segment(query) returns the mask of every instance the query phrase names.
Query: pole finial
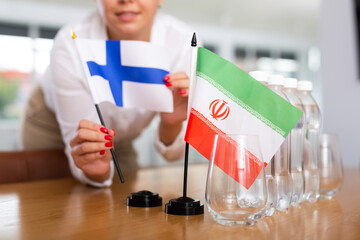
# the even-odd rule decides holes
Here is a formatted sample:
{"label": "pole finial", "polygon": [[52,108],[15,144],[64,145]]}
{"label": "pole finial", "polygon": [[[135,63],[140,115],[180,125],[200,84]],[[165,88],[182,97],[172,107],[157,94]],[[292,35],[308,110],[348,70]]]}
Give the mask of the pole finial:
{"label": "pole finial", "polygon": [[71,27],[71,32],[73,40],[74,38],[75,40],[77,36],[75,34],[72,28]]}
{"label": "pole finial", "polygon": [[192,39],[191,44],[192,47],[196,47],[197,45],[196,33],[194,31]]}

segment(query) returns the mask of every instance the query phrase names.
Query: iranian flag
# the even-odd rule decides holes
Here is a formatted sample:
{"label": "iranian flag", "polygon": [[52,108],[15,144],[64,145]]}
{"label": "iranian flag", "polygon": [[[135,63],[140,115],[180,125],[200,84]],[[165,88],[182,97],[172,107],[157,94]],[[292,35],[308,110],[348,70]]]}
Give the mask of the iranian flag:
{"label": "iranian flag", "polygon": [[[215,135],[219,134],[218,139],[222,144],[222,148],[227,148],[229,153],[233,153],[240,146],[226,134],[245,134],[258,135],[260,140],[260,147],[265,165],[269,162],[296,123],[300,119],[302,112],[262,84],[257,81],[239,68],[215,54],[205,49],[199,47],[197,53],[197,59],[196,80],[194,83],[194,88],[191,93],[192,103],[185,138],[186,141],[205,157],[209,160],[211,155]],[[251,186],[262,169],[262,164],[258,157],[248,152],[249,159],[252,163],[241,174],[230,167],[234,165],[229,158],[225,157],[219,158],[215,158],[215,164],[231,177],[247,188]]]}

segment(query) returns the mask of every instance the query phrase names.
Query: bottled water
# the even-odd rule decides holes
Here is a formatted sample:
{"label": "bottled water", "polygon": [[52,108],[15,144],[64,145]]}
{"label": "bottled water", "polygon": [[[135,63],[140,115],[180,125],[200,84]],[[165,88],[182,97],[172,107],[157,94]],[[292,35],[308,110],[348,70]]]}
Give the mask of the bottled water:
{"label": "bottled water", "polygon": [[[272,159],[271,171],[275,181],[276,185],[276,201],[277,199],[276,209],[280,211],[286,211],[290,206],[292,192],[291,191],[291,179],[289,174],[288,157],[288,144],[289,138],[288,136],[275,154]],[[283,77],[279,75],[273,75],[269,77],[268,87],[280,96],[286,100],[288,100],[285,95],[282,91],[283,85]]]}
{"label": "bottled water", "polygon": [[[272,216],[274,213],[276,209],[277,203],[277,196],[276,183],[273,175],[271,171],[272,168],[273,158],[266,167],[265,169],[265,173],[267,190],[267,202],[265,210],[265,215],[268,216]],[[267,72],[261,71],[251,71],[253,72],[249,72],[249,75],[253,77],[253,78],[261,83],[266,86],[268,85],[268,78],[269,76]]]}
{"label": "bottled water", "polygon": [[259,82],[266,86],[267,86],[268,82],[268,77],[269,77],[267,72],[263,71],[262,71],[256,70],[258,71],[253,71],[249,72],[249,75],[255,79]]}
{"label": "bottled water", "polygon": [[286,78],[284,81],[284,85],[283,92],[286,96],[290,103],[296,107],[304,113],[293,129],[291,130],[290,139],[289,169],[292,181],[292,193],[291,204],[294,206],[298,206],[303,200],[304,191],[305,185],[304,186],[303,164],[302,165],[303,157],[303,148],[305,129],[305,111],[301,102],[299,98],[296,93],[297,89],[297,80],[293,78]]}
{"label": "bottled water", "polygon": [[304,196],[307,201],[314,202],[319,198],[320,180],[319,170],[318,165],[318,144],[319,132],[321,125],[321,116],[319,108],[316,102],[311,94],[312,88],[312,82],[308,81],[298,81],[298,90],[297,92],[305,110],[306,126],[304,144],[303,158],[304,170],[305,188],[305,192]]}
{"label": "bottled water", "polygon": [[265,210],[265,215],[268,216],[272,216],[274,213],[276,209],[277,205],[277,192],[276,183],[273,175],[271,170],[275,168],[272,166],[273,162],[273,158],[266,167],[265,170],[265,175],[267,187],[267,202]]}

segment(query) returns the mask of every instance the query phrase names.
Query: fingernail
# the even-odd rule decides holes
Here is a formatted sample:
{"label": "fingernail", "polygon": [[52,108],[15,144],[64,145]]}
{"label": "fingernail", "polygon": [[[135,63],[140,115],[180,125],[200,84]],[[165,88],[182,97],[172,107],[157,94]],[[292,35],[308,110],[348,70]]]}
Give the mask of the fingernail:
{"label": "fingernail", "polygon": [[110,135],[105,135],[104,138],[106,140],[112,140],[114,138]]}
{"label": "fingernail", "polygon": [[181,89],[178,91],[180,95],[182,95],[186,94],[186,90]]}
{"label": "fingernail", "polygon": [[113,145],[113,143],[111,142],[107,142],[106,144],[105,142],[105,147],[112,147]]}
{"label": "fingernail", "polygon": [[171,82],[167,82],[164,84],[168,87],[171,87],[173,84]]}
{"label": "fingernail", "polygon": [[100,130],[101,132],[106,133],[109,131],[104,127],[101,127]]}
{"label": "fingernail", "polygon": [[100,151],[100,155],[104,155],[105,154],[105,150],[101,150],[103,151]]}
{"label": "fingernail", "polygon": [[165,81],[169,81],[170,79],[171,78],[167,75],[162,79]]}

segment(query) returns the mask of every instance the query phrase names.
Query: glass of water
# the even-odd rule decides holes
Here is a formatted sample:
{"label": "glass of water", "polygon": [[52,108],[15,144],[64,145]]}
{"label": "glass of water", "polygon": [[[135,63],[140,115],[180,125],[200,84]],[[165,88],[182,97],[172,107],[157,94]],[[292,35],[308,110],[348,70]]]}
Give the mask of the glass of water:
{"label": "glass of water", "polygon": [[325,198],[331,199],[340,189],[342,185],[343,181],[343,167],[341,154],[338,136],[336,134],[326,133],[322,133],[319,137],[319,159],[320,181],[320,197]]}
{"label": "glass of water", "polygon": [[205,199],[207,208],[215,221],[223,225],[234,225],[239,224],[252,225],[265,215],[265,209],[267,202],[267,193],[266,180],[263,161],[258,136],[254,135],[230,135],[220,134],[215,136],[208,172],[206,187]]}

